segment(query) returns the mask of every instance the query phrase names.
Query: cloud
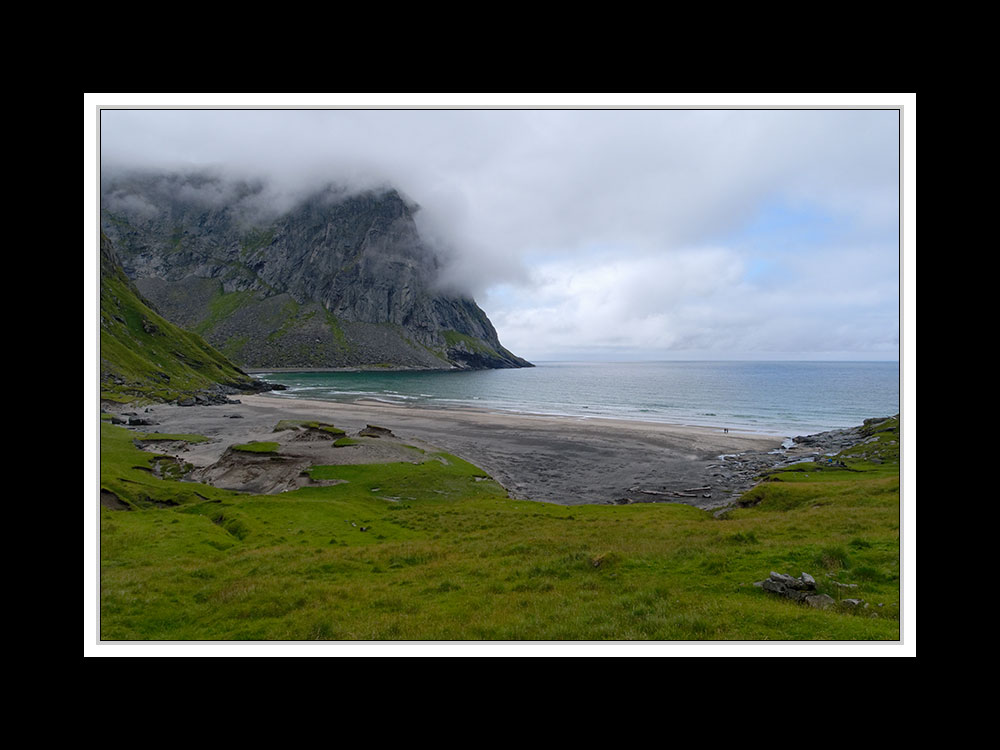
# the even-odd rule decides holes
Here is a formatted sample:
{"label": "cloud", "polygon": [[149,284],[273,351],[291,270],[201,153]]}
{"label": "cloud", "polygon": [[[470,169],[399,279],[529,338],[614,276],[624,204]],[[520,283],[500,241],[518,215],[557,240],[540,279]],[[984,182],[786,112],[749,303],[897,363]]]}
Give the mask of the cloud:
{"label": "cloud", "polygon": [[[266,178],[268,206],[282,206],[330,180],[360,188],[392,184],[421,206],[417,226],[445,260],[442,282],[498,307],[487,310],[506,344],[518,352],[516,341],[539,353],[597,348],[672,351],[826,346],[799,331],[801,319],[819,325],[831,310],[850,320],[876,296],[893,308],[898,305],[898,112],[887,110],[104,110],[101,117],[101,167],[213,168],[239,179]],[[876,315],[883,328],[853,348],[898,339],[898,319]]]}

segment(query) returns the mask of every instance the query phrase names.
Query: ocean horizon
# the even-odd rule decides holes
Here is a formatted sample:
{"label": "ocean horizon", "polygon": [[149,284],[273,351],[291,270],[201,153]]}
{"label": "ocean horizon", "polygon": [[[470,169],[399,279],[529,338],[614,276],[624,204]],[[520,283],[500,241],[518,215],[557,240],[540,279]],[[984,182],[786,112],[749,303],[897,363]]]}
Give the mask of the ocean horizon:
{"label": "ocean horizon", "polygon": [[284,384],[288,390],[272,392],[277,398],[351,402],[363,399],[428,408],[474,408],[515,413],[584,418],[603,418],[702,426],[791,437],[858,425],[866,418],[891,416],[900,412],[900,367],[897,361],[776,361],[540,362],[534,368],[461,371],[256,371],[254,375],[267,382]]}

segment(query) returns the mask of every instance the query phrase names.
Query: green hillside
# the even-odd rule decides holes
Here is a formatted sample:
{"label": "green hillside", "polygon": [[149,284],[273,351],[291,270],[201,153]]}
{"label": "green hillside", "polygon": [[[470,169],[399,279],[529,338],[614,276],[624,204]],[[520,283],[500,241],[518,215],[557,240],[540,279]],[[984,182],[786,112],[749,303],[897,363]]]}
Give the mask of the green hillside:
{"label": "green hillside", "polygon": [[261,385],[234,365],[196,334],[183,330],[157,314],[142,297],[122,270],[111,242],[101,234],[101,293],[100,366],[101,398],[114,401],[131,401],[135,400],[168,401],[195,397],[221,399],[228,393],[261,389]]}
{"label": "green hillside", "polygon": [[[136,446],[161,438],[108,424],[101,425],[101,637],[106,640],[457,640],[892,641],[900,639],[899,421],[882,421],[868,442],[833,457],[775,472],[722,518],[686,505],[663,503],[565,506],[514,499],[476,467],[448,454],[426,454],[416,463],[314,466],[308,472],[313,479],[339,482],[271,495],[240,493],[173,478],[156,464],[186,469],[175,462]],[[819,608],[771,594],[755,584],[775,571],[796,576],[809,571],[830,606]],[[197,441],[197,436],[170,436],[174,440]]]}

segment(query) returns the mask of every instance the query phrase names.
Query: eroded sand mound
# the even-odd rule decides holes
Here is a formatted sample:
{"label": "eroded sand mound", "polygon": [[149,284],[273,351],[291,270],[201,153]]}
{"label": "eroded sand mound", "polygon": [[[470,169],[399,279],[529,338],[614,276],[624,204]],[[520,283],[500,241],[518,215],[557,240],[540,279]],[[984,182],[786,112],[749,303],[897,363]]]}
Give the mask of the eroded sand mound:
{"label": "eroded sand mound", "polygon": [[163,458],[172,458],[189,469],[183,479],[226,489],[257,494],[275,494],[303,487],[337,484],[338,480],[313,480],[307,470],[315,466],[404,462],[417,464],[434,458],[435,447],[425,444],[414,446],[399,440],[390,430],[370,425],[353,436],[327,422],[282,420],[269,433],[251,432],[235,442],[232,434],[202,443],[190,443],[182,441],[138,440],[137,444]]}

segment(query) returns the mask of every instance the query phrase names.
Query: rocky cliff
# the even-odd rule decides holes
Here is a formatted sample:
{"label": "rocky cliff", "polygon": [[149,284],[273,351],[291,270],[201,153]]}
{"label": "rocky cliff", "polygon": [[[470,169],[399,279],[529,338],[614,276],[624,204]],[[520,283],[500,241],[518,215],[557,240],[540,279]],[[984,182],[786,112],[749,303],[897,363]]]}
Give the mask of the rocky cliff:
{"label": "rocky cliff", "polygon": [[197,335],[172,324],[154,311],[123,272],[113,245],[103,234],[100,243],[100,373],[102,398],[114,401],[130,401],[137,398],[159,401],[174,401],[212,403],[223,402],[231,394],[269,390],[271,386],[256,380],[241,371]]}
{"label": "rocky cliff", "polygon": [[531,366],[502,347],[492,323],[472,299],[440,290],[435,286],[439,261],[420,236],[413,218],[417,207],[391,188],[354,194],[332,187],[308,195],[282,211],[266,203],[266,192],[261,184],[231,182],[207,175],[144,174],[108,179],[102,184],[102,229],[117,247],[126,273],[145,297],[170,320],[201,335],[240,366],[251,368],[339,367],[381,367],[427,369],[475,369]]}

